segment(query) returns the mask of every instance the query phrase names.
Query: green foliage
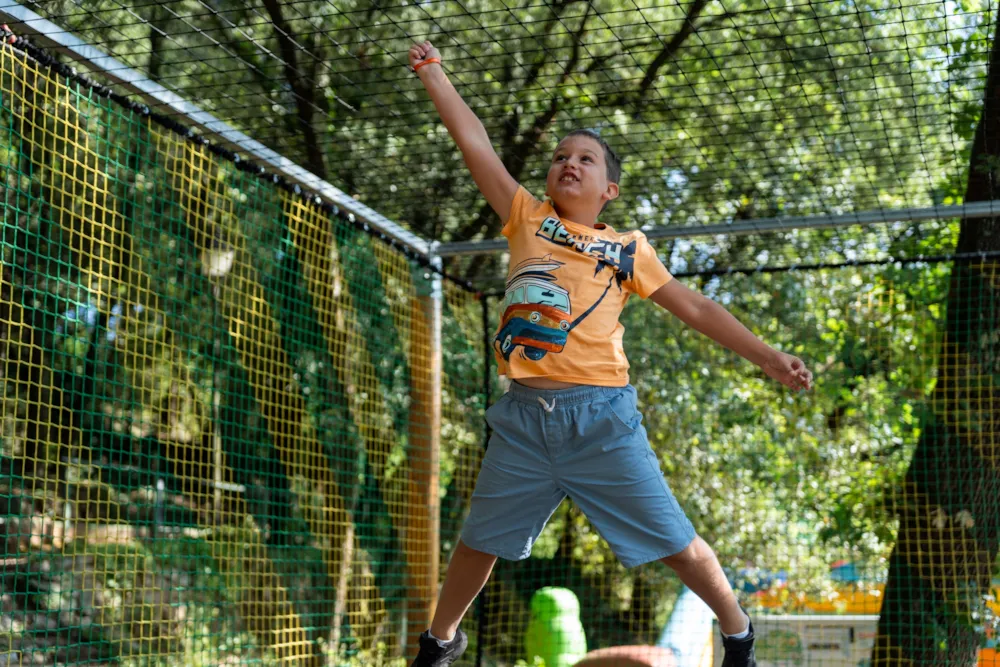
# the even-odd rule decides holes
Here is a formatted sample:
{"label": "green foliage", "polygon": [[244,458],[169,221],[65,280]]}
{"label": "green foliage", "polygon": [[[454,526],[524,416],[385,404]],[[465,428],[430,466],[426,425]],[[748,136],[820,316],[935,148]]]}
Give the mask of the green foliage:
{"label": "green foliage", "polygon": [[[210,12],[197,0],[175,1],[167,13],[154,4],[125,11],[117,0],[101,0],[79,13],[70,0],[28,4],[133,67],[162,77],[170,87],[296,162],[325,170],[336,186],[422,234],[444,241],[497,234],[500,222],[487,213],[459,155],[418,83],[404,74],[405,53],[412,39],[435,39],[460,92],[482,118],[498,150],[518,179],[540,193],[549,153],[560,135],[581,125],[601,127],[625,157],[624,197],[607,212],[613,225],[693,224],[776,215],[799,215],[955,201],[978,108],[991,20],[987,8],[973,2],[949,9],[923,4],[897,5],[883,1],[847,8],[839,4],[781,6],[750,0],[731,8],[710,3],[652,6],[623,11],[615,1],[525,3],[510,13],[493,0],[465,2],[460,12],[445,4],[386,6],[366,0],[348,0],[333,7],[320,1],[279,3],[283,29],[274,29],[274,13],[241,2],[215,1]],[[313,118],[308,130],[298,121],[304,112]],[[294,54],[295,67],[276,59]],[[322,147],[319,165],[310,140]]]}
{"label": "green foliage", "polygon": [[[829,566],[840,560],[854,561],[863,576],[872,581],[885,577],[886,559],[895,538],[893,502],[920,434],[920,419],[934,383],[933,358],[940,346],[941,302],[948,289],[948,266],[932,265],[727,276],[710,282],[704,289],[773,346],[804,358],[816,374],[816,386],[809,395],[793,394],[697,332],[647,303],[632,303],[625,313],[626,343],[645,426],[669,484],[701,536],[709,542],[738,585],[755,583],[755,570],[788,572],[791,590],[822,596],[834,589]],[[582,600],[591,591],[619,615],[617,620],[604,619],[602,630],[587,628],[592,648],[614,644],[599,636],[626,614],[642,609],[634,595],[639,577],[617,565],[612,552],[579,511],[565,504],[554,516],[533,549],[533,560],[561,562],[564,545],[571,544],[573,566],[595,579],[571,579]],[[654,606],[644,613],[651,629],[663,628],[680,584],[663,567],[642,568],[643,585],[653,591]],[[534,579],[524,585],[569,585],[567,574],[554,574],[552,579]],[[655,639],[635,633],[632,642]]]}
{"label": "green foliage", "polygon": [[[319,115],[315,125],[327,178],[373,208],[438,241],[494,236],[499,221],[478,215],[482,202],[427,99],[398,63],[407,45],[399,30],[439,41],[460,88],[521,180],[540,194],[548,150],[560,133],[582,124],[603,126],[626,156],[623,197],[606,219],[617,227],[696,223],[962,201],[968,148],[982,106],[975,82],[984,68],[991,18],[978,2],[960,2],[961,15],[943,18],[938,5],[905,7],[906,21],[882,20],[897,4],[776,6],[752,0],[731,13],[714,6],[695,21],[696,29],[656,72],[651,88],[636,91],[693,3],[623,11],[616,2],[524,3],[516,21],[488,21],[489,39],[449,43],[480,27],[475,17],[509,12],[493,0],[472,0],[458,16],[447,2],[384,6],[364,0],[316,1],[283,4],[303,64]],[[48,563],[52,570],[28,569],[28,578],[48,586],[47,611],[72,611],[82,560],[96,564],[100,577],[86,583],[108,593],[103,624],[72,622],[89,633],[77,643],[102,647],[82,657],[152,665],[150,654],[169,651],[182,664],[221,664],[228,658],[271,664],[277,660],[238,619],[239,567],[222,568],[206,541],[180,537],[122,545],[69,543],[58,561],[30,541],[34,525],[54,525],[66,493],[50,475],[81,444],[94,455],[73,496],[89,520],[157,527],[156,483],[166,484],[167,529],[188,530],[214,511],[195,444],[220,442],[253,524],[314,639],[324,641],[333,589],[303,510],[323,503],[308,481],[284,470],[208,276],[232,249],[200,253],[170,174],[175,155],[157,153],[138,118],[80,89],[59,112],[94,134],[95,170],[119,205],[120,219],[102,221],[131,243],[114,257],[131,283],[109,291],[86,275],[72,232],[86,236],[85,215],[59,224],[52,199],[78,155],[52,129],[57,105],[50,100],[45,138],[33,146],[24,139],[22,111],[0,105],[0,184],[6,208],[1,240],[4,296],[20,307],[26,332],[7,348],[3,389],[4,556]],[[950,267],[942,263],[692,279],[689,283],[724,305],[770,344],[804,358],[817,373],[817,388],[808,396],[792,395],[701,335],[645,303],[628,306],[626,344],[651,444],[676,496],[730,573],[749,567],[791,571],[797,591],[828,592],[830,563],[847,558],[878,578],[895,534],[891,504],[921,430],[919,418],[933,384]],[[314,168],[288,71],[277,61],[282,35],[257,4],[191,0],[123,8],[120,1],[28,3],[290,158]],[[202,195],[219,228],[241,232],[276,320],[312,429],[343,485],[363,543],[356,560],[377,569],[383,589],[402,596],[395,537],[350,412],[364,401],[327,350],[274,187],[224,164]],[[490,611],[501,626],[487,652],[510,663],[518,661],[525,605],[539,583],[567,584],[584,602],[590,647],[655,640],[681,588],[677,579],[658,566],[625,571],[584,516],[567,502],[553,518],[523,568],[499,571]],[[677,241],[660,249],[672,271],[853,261],[877,257],[945,254],[953,249],[959,226],[946,222]],[[456,299],[443,310],[442,559],[453,549],[483,442],[482,335],[477,301]],[[398,471],[406,456],[411,374],[403,332],[386,324],[409,305],[409,291],[376,271],[375,241],[338,222],[334,229],[356,336],[368,340],[386,424],[396,429],[388,470]],[[132,637],[126,598],[155,587],[179,597],[145,606],[163,612],[150,635]],[[48,399],[44,386],[58,386],[73,436],[43,438],[31,431]],[[385,643],[337,658],[344,665],[402,665]],[[485,281],[503,269],[485,262],[453,267]],[[928,131],[921,118],[948,118]],[[537,137],[531,128],[553,108]],[[574,39],[586,56],[574,62]]]}
{"label": "green foliage", "polygon": [[646,427],[671,485],[703,536],[716,546],[721,561],[736,570],[748,562],[770,570],[796,569],[796,585],[809,586],[805,572],[824,578],[828,564],[844,558],[877,564],[894,536],[885,497],[900,481],[919,432],[915,417],[931,386],[927,358],[936,348],[939,317],[927,317],[947,284],[947,271],[936,268],[887,270],[881,268],[726,278],[715,295],[771,345],[804,358],[816,372],[816,387],[810,395],[794,395],[682,324],[653,313],[647,304],[635,305],[628,313],[627,324],[636,384],[645,405]]}

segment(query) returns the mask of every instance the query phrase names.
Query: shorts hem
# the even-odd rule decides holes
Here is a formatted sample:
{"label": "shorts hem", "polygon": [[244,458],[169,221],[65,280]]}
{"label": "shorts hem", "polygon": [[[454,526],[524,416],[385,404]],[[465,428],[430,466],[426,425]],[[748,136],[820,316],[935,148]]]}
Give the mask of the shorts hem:
{"label": "shorts hem", "polygon": [[473,550],[488,554],[505,560],[514,561],[519,561],[524,560],[530,557],[530,550],[526,553],[522,551],[517,555],[513,555],[512,552],[476,544],[472,542],[464,536],[460,536],[460,541]]}
{"label": "shorts hem", "polygon": [[697,533],[693,532],[688,540],[679,548],[673,547],[662,552],[639,556],[627,559],[618,558],[624,568],[630,569],[669,557],[681,552],[693,543],[694,539],[697,537]]}

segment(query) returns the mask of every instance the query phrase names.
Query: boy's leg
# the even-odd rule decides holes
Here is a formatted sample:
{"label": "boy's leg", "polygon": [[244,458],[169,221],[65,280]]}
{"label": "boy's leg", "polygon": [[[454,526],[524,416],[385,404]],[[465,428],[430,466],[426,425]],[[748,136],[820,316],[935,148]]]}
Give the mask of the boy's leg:
{"label": "boy's leg", "polygon": [[430,631],[438,640],[450,640],[455,634],[461,620],[489,577],[498,555],[509,560],[520,560],[528,557],[534,542],[555,510],[565,497],[565,492],[556,486],[545,441],[545,435],[539,424],[542,408],[531,392],[516,385],[487,411],[487,419],[493,432],[481,467],[458,545],[450,561]]}
{"label": "boy's leg", "polygon": [[559,462],[560,480],[569,495],[606,539],[624,566],[629,568],[659,559],[676,571],[684,583],[710,607],[718,618],[722,632],[727,635],[739,634],[748,629],[749,619],[742,610],[713,551],[697,534],[667,485],[656,456],[650,447],[637,405],[636,390],[630,386],[605,390],[603,399],[577,409],[565,409],[565,418],[571,422],[577,440],[567,450],[571,453]]}
{"label": "boy's leg", "polygon": [[460,541],[450,561],[430,629],[431,634],[439,640],[449,641],[453,638],[462,619],[473,601],[487,582],[496,561],[496,556],[474,550]]}
{"label": "boy's leg", "polygon": [[717,616],[722,633],[726,635],[736,635],[748,629],[749,619],[740,607],[726,576],[713,551],[702,538],[696,536],[689,546],[677,554],[661,559],[663,563],[675,571],[684,584],[703,600]]}

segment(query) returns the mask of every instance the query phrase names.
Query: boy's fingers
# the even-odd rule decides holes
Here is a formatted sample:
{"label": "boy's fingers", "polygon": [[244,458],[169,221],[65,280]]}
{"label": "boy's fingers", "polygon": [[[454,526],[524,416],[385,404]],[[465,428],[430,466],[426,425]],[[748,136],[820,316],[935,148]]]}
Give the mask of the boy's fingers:
{"label": "boy's fingers", "polygon": [[808,389],[811,381],[810,373],[803,369],[801,370],[797,370],[789,371],[785,384],[790,388],[798,390],[801,389]]}

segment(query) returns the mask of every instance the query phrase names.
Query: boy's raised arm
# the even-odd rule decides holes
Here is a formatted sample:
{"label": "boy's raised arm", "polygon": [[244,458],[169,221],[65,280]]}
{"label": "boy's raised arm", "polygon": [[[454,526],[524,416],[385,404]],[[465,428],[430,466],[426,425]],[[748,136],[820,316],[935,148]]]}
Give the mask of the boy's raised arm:
{"label": "boy's raised arm", "polygon": [[412,46],[409,52],[409,65],[417,69],[417,73],[435,105],[444,124],[461,151],[471,174],[480,191],[503,222],[507,222],[518,184],[509,173],[496,153],[482,123],[465,102],[451,83],[439,62],[422,64],[436,58],[440,62],[440,52],[428,42]]}

